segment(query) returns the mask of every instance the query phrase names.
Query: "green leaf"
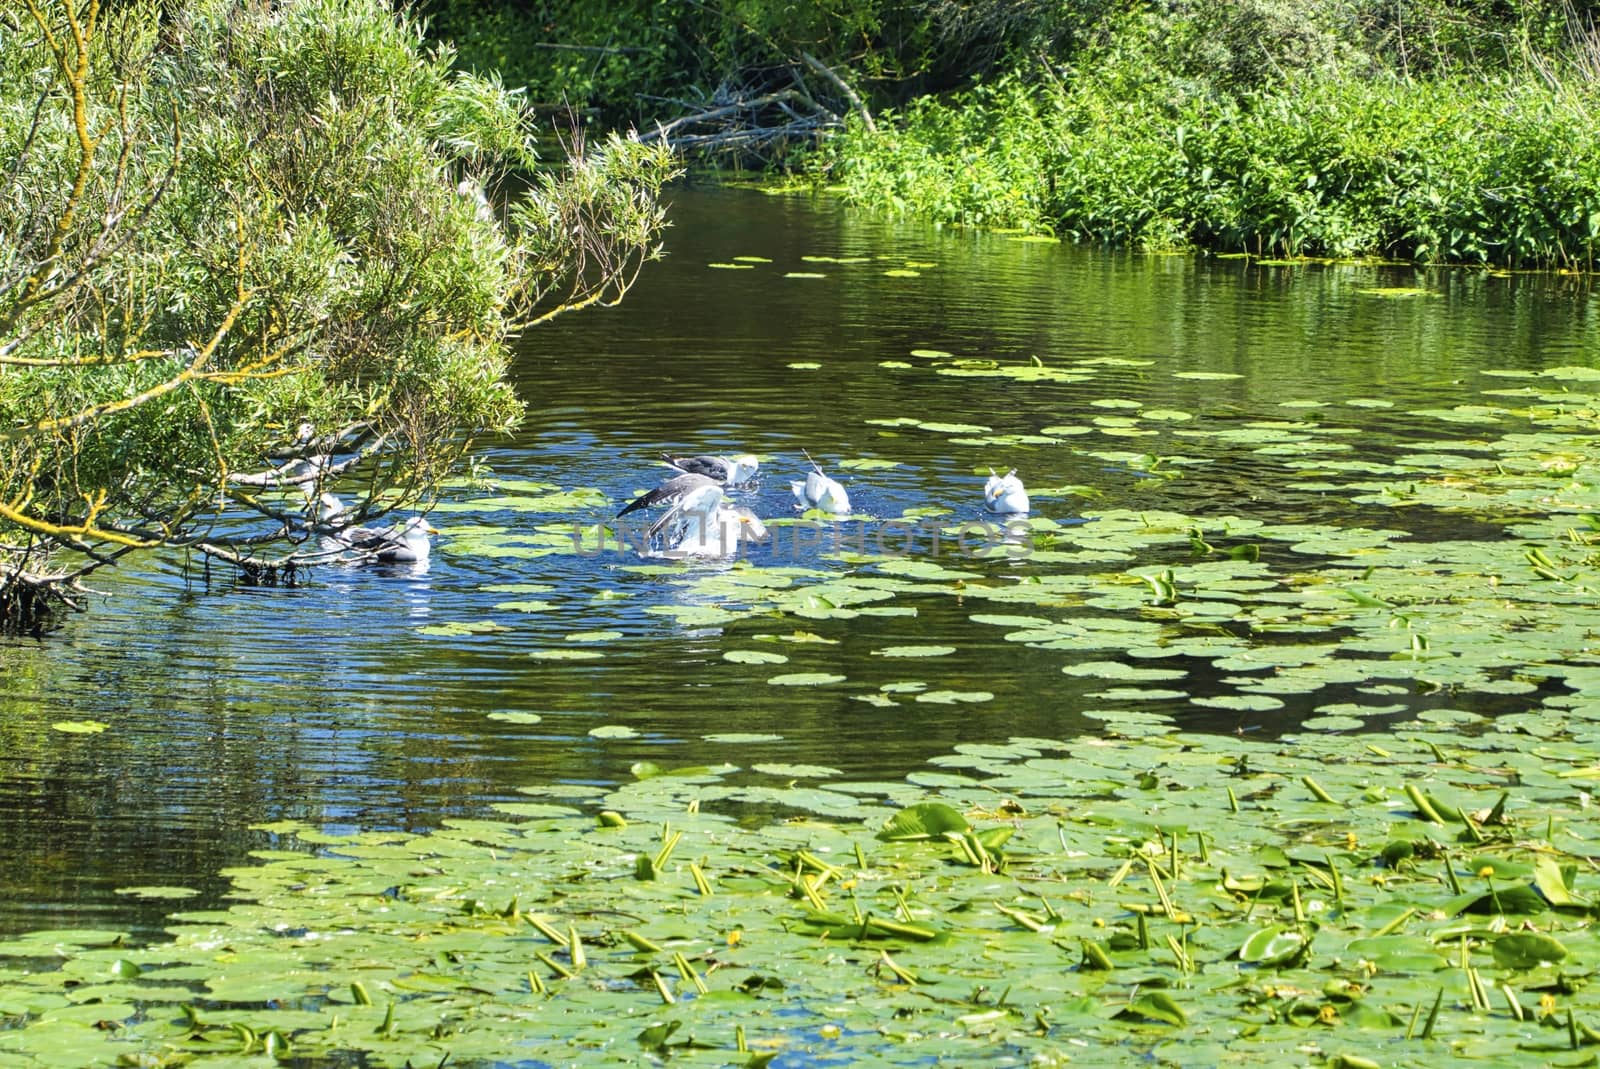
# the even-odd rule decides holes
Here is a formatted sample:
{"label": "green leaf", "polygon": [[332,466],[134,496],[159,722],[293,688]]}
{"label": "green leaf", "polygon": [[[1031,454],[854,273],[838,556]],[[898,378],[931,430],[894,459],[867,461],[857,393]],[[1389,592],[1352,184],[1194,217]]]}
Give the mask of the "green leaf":
{"label": "green leaf", "polygon": [[1535,968],[1542,964],[1559,962],[1567,956],[1568,949],[1553,937],[1535,932],[1516,932],[1498,936],[1491,945],[1492,954],[1497,964],[1505,968],[1522,970]]}
{"label": "green leaf", "polygon": [[1177,1026],[1181,1026],[1187,1023],[1187,1015],[1179,1003],[1164,991],[1146,991],[1130,1003],[1123,1012]]}
{"label": "green leaf", "polygon": [[1297,929],[1276,925],[1254,931],[1237,951],[1243,962],[1265,966],[1276,966],[1290,963],[1302,957],[1309,949],[1305,935]]}
{"label": "green leaf", "polygon": [[939,802],[924,802],[903,809],[894,815],[876,837],[886,841],[922,840],[940,838],[951,833],[961,833],[969,830],[970,826],[962,814],[947,804]]}

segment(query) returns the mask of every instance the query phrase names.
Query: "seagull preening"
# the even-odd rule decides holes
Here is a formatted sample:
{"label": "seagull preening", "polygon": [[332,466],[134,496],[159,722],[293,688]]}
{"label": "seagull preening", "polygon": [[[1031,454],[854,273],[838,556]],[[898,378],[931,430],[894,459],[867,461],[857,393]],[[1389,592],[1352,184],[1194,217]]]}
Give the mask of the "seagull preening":
{"label": "seagull preening", "polygon": [[791,488],[801,508],[816,508],[826,512],[838,514],[850,512],[851,506],[847,492],[838,482],[826,475],[816,461],[806,454],[807,460],[811,462],[813,470],[807,473],[805,479],[791,482]]}
{"label": "seagull preening", "polygon": [[984,505],[989,511],[999,513],[1027,513],[1030,509],[1030,502],[1022,481],[1017,477],[1015,469],[1011,469],[1003,476],[998,475],[992,468],[984,489]]}
{"label": "seagull preening", "polygon": [[670,532],[660,556],[675,558],[689,557],[724,558],[737,555],[743,543],[764,541],[768,536],[767,527],[748,509],[731,506],[724,502],[711,513],[709,525],[701,523],[699,516],[683,517],[679,525]]}
{"label": "seagull preening", "polygon": [[422,516],[414,516],[400,524],[383,529],[363,527],[340,529],[333,537],[353,551],[362,554],[364,559],[377,563],[418,563],[428,560],[431,547],[431,535],[438,532]]}
{"label": "seagull preening", "polygon": [[722,486],[717,480],[701,474],[684,473],[667,480],[655,488],[639,496],[617,513],[618,519],[638,509],[661,503],[669,505],[666,512],[653,523],[648,532],[649,537],[653,538],[675,521],[696,517],[702,530],[709,529],[713,515],[724,501]]}
{"label": "seagull preening", "polygon": [[636,510],[658,504],[667,504],[667,510],[648,529],[645,543],[662,534],[663,547],[659,555],[670,556],[726,557],[737,553],[742,542],[764,540],[768,530],[749,509],[732,506],[724,496],[722,483],[708,476],[686,471],[641,495],[618,512],[618,519]]}
{"label": "seagull preening", "polygon": [[350,510],[338,496],[330,492],[323,492],[317,499],[315,505],[315,524],[325,531],[322,538],[323,546],[330,550],[356,554],[355,561],[365,563],[419,563],[428,560],[431,549],[431,535],[438,533],[425,518],[417,516],[386,528],[348,526],[340,523]]}
{"label": "seagull preening", "polygon": [[759,469],[758,457],[747,453],[731,457],[716,455],[702,455],[677,457],[663,452],[662,457],[667,464],[681,472],[702,475],[729,486],[742,486],[752,482]]}

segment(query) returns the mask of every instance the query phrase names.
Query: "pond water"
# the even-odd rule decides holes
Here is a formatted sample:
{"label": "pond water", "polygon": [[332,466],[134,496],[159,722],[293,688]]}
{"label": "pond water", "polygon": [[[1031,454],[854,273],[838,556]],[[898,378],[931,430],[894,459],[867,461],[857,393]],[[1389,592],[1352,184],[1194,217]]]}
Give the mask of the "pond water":
{"label": "pond water", "polygon": [[[1504,619],[1432,620],[1432,635],[1486,651],[1420,670],[1416,622],[1452,598],[1438,569],[1411,575],[1412,588],[1371,585],[1395,543],[1460,563],[1468,547],[1516,543],[1515,517],[1494,501],[1476,509],[1426,499],[1455,461],[1478,464],[1541,428],[1565,383],[1527,375],[1592,364],[1600,316],[1587,280],[1374,266],[1282,265],[1112,253],[886,221],[802,197],[686,190],[675,194],[665,262],[650,265],[621,307],[570,315],[526,337],[515,372],[531,415],[516,439],[487,443],[485,477],[453,489],[433,521],[443,532],[425,571],[320,570],[296,589],[243,589],[181,566],[103,579],[112,594],[47,641],[0,645],[0,932],[72,926],[156,928],[175,900],[128,889],[186,887],[204,904],[227,889],[223,871],[267,840],[250,825],[292,817],[329,829],[420,828],[486,812],[530,784],[623,781],[635,763],[740,765],[751,782],[785,782],[824,767],[856,780],[897,780],[958,744],[1022,737],[1070,738],[1160,721],[1216,732],[1274,733],[1320,717],[1326,730],[1372,730],[1419,717],[1519,716],[1575,691],[1554,665],[1587,665],[1588,631],[1535,640],[1528,654],[1504,647]],[[789,480],[804,474],[806,451],[847,484],[856,517],[779,526],[739,564],[644,561],[632,552],[576,550],[575,541],[661,477],[660,451],[756,452],[764,475],[740,500],[768,519],[795,516]],[[976,556],[982,487],[989,469],[1019,469],[1034,507],[1016,541]],[[1561,477],[1590,455],[1587,415],[1515,463]],[[1384,607],[1381,626],[1346,615],[1368,602]],[[108,725],[99,735],[51,729],[78,720]],[[1294,601],[1319,586],[1348,600]],[[1366,656],[1375,670],[1330,672]]]}

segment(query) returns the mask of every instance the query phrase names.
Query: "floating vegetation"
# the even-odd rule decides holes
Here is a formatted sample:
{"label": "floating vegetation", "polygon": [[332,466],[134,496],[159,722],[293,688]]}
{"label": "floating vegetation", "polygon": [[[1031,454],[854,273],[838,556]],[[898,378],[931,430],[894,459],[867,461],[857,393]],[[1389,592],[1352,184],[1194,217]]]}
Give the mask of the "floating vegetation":
{"label": "floating vegetation", "polygon": [[540,723],[544,718],[538,714],[512,711],[514,712],[493,712],[486,715],[488,719],[510,723],[528,725]]}
{"label": "floating vegetation", "polygon": [[1361,288],[1355,291],[1362,295],[1388,299],[1400,299],[1418,297],[1435,297],[1443,295],[1425,288],[1407,287],[1371,287]]}
{"label": "floating vegetation", "polygon": [[103,722],[90,720],[82,720],[78,721],[56,721],[50,725],[52,730],[67,734],[98,734],[107,730],[110,725]]}
{"label": "floating vegetation", "polygon": [[[434,833],[331,836],[288,820],[269,826],[279,845],[234,871],[227,908],[173,915],[169,942],[138,947],[119,931],[41,931],[0,944],[4,1055],[20,1064],[231,1065],[253,1055],[378,1066],[504,1064],[510,1060],[681,1056],[699,1064],[765,1064],[771,1058],[888,1064],[1055,1064],[1082,1042],[1118,1061],[1224,1064],[1437,1064],[1467,1050],[1486,1063],[1579,1065],[1600,1037],[1600,942],[1593,937],[1600,885],[1586,859],[1600,825],[1582,786],[1594,777],[1595,720],[1577,718],[1530,748],[1519,731],[1411,730],[1374,745],[1310,734],[1275,742],[1153,731],[1128,717],[1106,736],[1076,741],[1029,738],[962,747],[901,783],[850,783],[828,766],[785,763],[667,769],[640,764],[636,781],[605,791],[583,787],[504,807],[503,820],[454,820]],[[741,805],[780,806],[796,818],[755,827],[733,819]],[[129,888],[128,893],[181,894],[186,888]]]}

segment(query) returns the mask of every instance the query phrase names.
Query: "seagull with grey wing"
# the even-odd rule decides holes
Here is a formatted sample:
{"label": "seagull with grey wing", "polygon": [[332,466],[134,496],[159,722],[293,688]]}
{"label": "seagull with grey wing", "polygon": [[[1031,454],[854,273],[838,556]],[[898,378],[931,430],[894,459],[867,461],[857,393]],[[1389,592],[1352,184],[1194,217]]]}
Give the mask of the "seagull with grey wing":
{"label": "seagull with grey wing", "polygon": [[[401,563],[418,564],[428,560],[431,548],[430,535],[438,533],[424,517],[414,516],[402,523],[385,528],[350,526],[350,510],[337,495],[325,491],[316,498],[314,510],[315,526],[323,532],[321,540],[326,550],[356,553],[352,562],[390,564]],[[307,488],[308,506],[311,490]]]}
{"label": "seagull with grey wing", "polygon": [[724,501],[722,484],[711,477],[693,472],[686,472],[667,480],[655,488],[639,496],[618,512],[617,520],[636,510],[664,503],[669,507],[649,528],[648,535],[652,539],[673,523],[687,524],[691,519],[697,522],[702,532],[708,530],[715,514]]}
{"label": "seagull with grey wing", "polygon": [[759,461],[755,456],[748,453],[730,457],[718,455],[701,455],[677,457],[663,452],[662,457],[667,464],[681,472],[702,475],[728,486],[733,487],[746,485],[754,479],[759,469]]}

